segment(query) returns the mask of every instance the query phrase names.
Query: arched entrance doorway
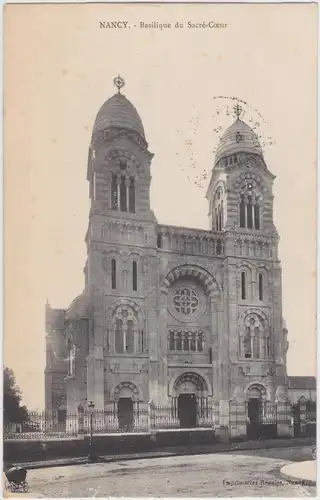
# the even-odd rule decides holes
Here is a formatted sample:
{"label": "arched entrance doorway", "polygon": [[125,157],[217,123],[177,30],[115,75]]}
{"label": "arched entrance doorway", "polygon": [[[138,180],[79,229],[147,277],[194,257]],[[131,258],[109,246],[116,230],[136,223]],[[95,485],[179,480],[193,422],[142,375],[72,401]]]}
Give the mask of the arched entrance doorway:
{"label": "arched entrance doorway", "polygon": [[253,384],[248,388],[246,396],[247,396],[246,406],[247,420],[247,435],[248,439],[265,439],[277,437],[277,412],[276,403],[266,400],[267,396],[265,387],[259,384]]}
{"label": "arched entrance doorway", "polygon": [[129,382],[123,382],[117,386],[114,392],[114,398],[117,403],[117,410],[118,424],[119,430],[125,431],[129,431],[133,429],[134,423],[134,403],[139,401],[139,392],[137,387],[133,383]]}
{"label": "arched entrance doorway", "polygon": [[189,372],[181,375],[175,381],[173,389],[173,403],[181,428],[192,428],[197,427],[199,414],[207,407],[207,402],[208,390],[206,382],[198,373]]}

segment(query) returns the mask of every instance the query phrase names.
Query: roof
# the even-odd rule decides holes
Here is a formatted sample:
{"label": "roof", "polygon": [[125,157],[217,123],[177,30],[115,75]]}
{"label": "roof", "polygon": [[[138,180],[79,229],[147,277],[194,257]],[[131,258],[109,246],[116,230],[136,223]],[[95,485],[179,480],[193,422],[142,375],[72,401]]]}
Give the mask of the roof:
{"label": "roof", "polygon": [[246,123],[239,119],[237,119],[224,133],[221,138],[216,152],[215,163],[219,161],[223,157],[242,152],[257,154],[263,156],[262,150],[257,136],[253,130]]}
{"label": "roof", "polygon": [[288,387],[289,389],[310,390],[316,390],[316,377],[310,376],[289,376],[288,379]]}
{"label": "roof", "polygon": [[117,93],[106,101],[102,106],[97,114],[93,129],[93,134],[109,128],[119,128],[131,130],[136,132],[145,140],[145,135],[143,125],[140,117],[136,109],[130,101],[121,93]]}
{"label": "roof", "polygon": [[72,320],[85,319],[89,318],[89,303],[87,294],[83,293],[82,293],[75,298],[70,305],[65,314],[66,320]]}

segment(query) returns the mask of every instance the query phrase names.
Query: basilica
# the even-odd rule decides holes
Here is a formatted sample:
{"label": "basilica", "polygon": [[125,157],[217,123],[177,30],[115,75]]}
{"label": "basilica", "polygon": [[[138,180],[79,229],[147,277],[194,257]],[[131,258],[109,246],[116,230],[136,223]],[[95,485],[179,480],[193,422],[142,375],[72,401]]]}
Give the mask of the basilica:
{"label": "basilica", "polygon": [[152,402],[156,405],[178,408],[184,427],[196,425],[196,408],[215,403],[219,406],[219,425],[229,425],[230,400],[255,407],[257,402],[285,402],[289,396],[286,366],[287,330],[282,314],[281,266],[278,255],[279,237],[274,223],[273,204],[273,184],[276,179],[267,166],[256,134],[241,118],[241,109],[237,104],[233,123],[223,134],[212,162],[212,172],[206,195],[209,215],[208,230],[159,224],[150,205],[150,189],[153,154],[149,150],[143,123],[135,107],[123,93],[124,82],[119,76],[115,81],[116,93],[102,104],[94,122],[88,156],[87,177],[90,188],[90,208],[86,237],[87,259],[84,268],[84,289],[66,309],[54,309],[46,303],[46,359],[45,382],[46,409],[72,413],[90,400],[99,410],[116,406],[119,415],[129,418],[134,405]]}

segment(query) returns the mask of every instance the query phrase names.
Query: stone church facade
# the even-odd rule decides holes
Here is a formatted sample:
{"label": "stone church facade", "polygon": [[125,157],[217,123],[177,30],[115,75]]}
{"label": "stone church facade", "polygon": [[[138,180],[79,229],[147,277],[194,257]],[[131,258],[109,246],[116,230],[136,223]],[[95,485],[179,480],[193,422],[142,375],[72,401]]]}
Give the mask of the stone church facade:
{"label": "stone church facade", "polygon": [[207,192],[210,224],[208,230],[163,225],[158,222],[150,206],[150,189],[153,155],[149,150],[141,118],[135,108],[120,90],[103,104],[94,123],[88,159],[87,178],[90,188],[90,205],[88,229],[86,234],[87,260],[84,268],[85,288],[66,310],[57,310],[46,304],[47,363],[45,377],[47,410],[58,409],[72,413],[91,400],[97,410],[117,406],[125,413],[135,404],[154,404],[179,408],[180,414],[190,415],[190,427],[195,407],[218,404],[220,426],[229,426],[230,400],[243,404],[252,400],[282,402],[288,399],[286,363],[287,331],[282,315],[281,266],[278,255],[279,238],[273,219],[273,185],[275,177],[268,169],[256,134],[240,117],[240,109],[236,107],[235,120],[222,136],[213,163],[212,175]]}

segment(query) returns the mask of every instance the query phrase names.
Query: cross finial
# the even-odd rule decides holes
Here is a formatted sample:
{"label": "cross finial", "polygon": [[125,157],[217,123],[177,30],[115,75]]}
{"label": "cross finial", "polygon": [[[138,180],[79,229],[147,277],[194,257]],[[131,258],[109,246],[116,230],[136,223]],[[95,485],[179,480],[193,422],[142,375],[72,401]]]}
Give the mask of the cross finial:
{"label": "cross finial", "polygon": [[114,81],[114,85],[117,87],[118,91],[118,94],[120,94],[120,90],[125,84],[125,82],[123,78],[118,74],[118,76],[114,78],[113,83]]}
{"label": "cross finial", "polygon": [[234,112],[237,119],[239,119],[242,112],[242,109],[240,105],[239,104],[238,102],[234,108]]}

